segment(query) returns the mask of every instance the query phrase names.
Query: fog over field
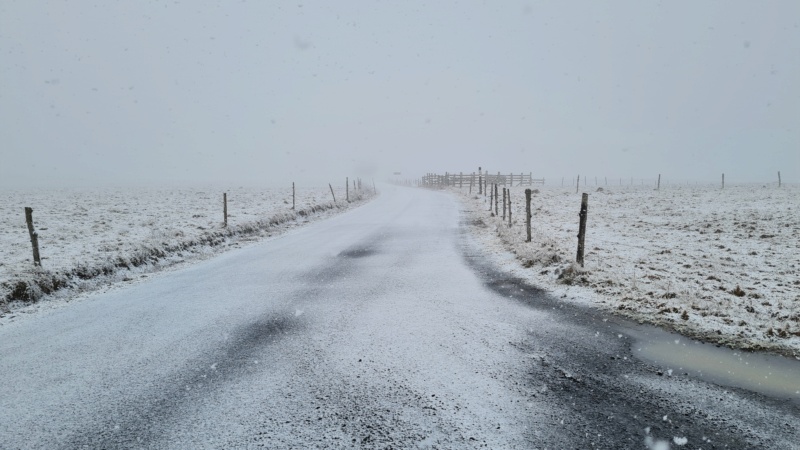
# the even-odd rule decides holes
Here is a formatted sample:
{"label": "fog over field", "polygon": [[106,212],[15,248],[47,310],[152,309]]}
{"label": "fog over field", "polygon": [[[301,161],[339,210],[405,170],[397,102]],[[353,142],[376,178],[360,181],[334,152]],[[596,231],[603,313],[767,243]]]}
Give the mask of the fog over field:
{"label": "fog over field", "polygon": [[730,182],[773,181],[781,169],[784,182],[800,182],[800,3],[795,1],[547,2],[261,2],[257,1],[77,2],[26,0],[0,3],[0,187],[230,182],[243,183],[322,183],[349,175],[381,180],[398,171],[411,178],[428,171],[514,170],[552,178],[577,174],[614,178],[663,175],[667,180],[717,180],[723,171]]}

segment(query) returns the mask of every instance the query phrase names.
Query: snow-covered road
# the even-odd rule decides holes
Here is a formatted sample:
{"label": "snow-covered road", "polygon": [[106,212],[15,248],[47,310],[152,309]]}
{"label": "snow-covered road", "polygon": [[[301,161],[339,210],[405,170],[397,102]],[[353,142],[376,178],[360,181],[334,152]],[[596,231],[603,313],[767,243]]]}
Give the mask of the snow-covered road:
{"label": "snow-covered road", "polygon": [[0,448],[591,448],[644,448],[670,444],[675,448],[792,448],[800,443],[800,409],[796,401],[781,401],[680,376],[660,376],[655,368],[631,358],[630,340],[601,314],[565,304],[492,268],[461,227],[457,201],[445,193],[386,186],[378,199],[353,211],[177,271],[157,275],[146,281],[95,295],[68,306],[13,322],[0,329]]}

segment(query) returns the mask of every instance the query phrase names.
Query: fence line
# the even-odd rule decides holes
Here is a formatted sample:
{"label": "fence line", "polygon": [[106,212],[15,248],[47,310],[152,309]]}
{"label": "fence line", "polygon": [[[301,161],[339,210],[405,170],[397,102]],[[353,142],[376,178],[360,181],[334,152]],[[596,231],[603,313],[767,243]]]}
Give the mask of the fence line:
{"label": "fence line", "polygon": [[479,185],[479,194],[483,191],[482,187],[495,184],[503,186],[531,186],[534,184],[545,184],[545,178],[536,179],[532,177],[532,171],[527,174],[523,173],[511,173],[503,174],[499,172],[495,174],[489,174],[487,170],[482,172],[464,174],[463,172],[442,174],[428,173],[419,180],[419,185],[429,187],[437,186],[439,187],[450,186],[462,188],[465,184],[468,186],[473,184],[477,181]]}

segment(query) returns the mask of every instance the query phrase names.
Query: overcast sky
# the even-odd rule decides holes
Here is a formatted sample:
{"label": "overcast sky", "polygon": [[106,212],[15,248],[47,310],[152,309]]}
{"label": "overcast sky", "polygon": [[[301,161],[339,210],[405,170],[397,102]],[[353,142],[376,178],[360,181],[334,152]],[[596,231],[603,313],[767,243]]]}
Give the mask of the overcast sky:
{"label": "overcast sky", "polygon": [[785,181],[800,182],[800,1],[455,1],[400,2],[390,1],[74,1],[0,0],[0,186],[237,182],[244,184],[297,182],[319,184],[353,175],[383,180],[397,170],[412,178],[426,172],[490,170],[525,172],[554,180],[579,174],[602,177],[656,177],[658,173],[671,180],[716,180],[723,171],[729,181],[773,181],[780,169]]}

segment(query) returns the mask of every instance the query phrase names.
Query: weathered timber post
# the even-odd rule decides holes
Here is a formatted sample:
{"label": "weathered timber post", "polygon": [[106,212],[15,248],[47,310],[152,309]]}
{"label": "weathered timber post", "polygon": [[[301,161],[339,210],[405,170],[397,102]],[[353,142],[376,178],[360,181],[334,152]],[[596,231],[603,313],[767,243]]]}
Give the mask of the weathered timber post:
{"label": "weathered timber post", "polygon": [[726,174],[722,173],[722,189],[724,189],[725,181],[725,175]]}
{"label": "weathered timber post", "polygon": [[527,235],[526,242],[531,242],[531,189],[529,188],[525,190],[526,204],[526,229]]}
{"label": "weathered timber post", "polygon": [[780,189],[781,185],[781,175],[779,170],[778,172],[778,186]]}
{"label": "weathered timber post", "polygon": [[295,188],[295,184],[293,181],[292,186],[292,192],[293,196],[292,209],[295,210],[296,200],[296,193]]}
{"label": "weathered timber post", "polygon": [[479,190],[478,194],[481,195],[482,195],[482,176],[481,167],[479,167],[478,175],[479,174],[478,180]]}
{"label": "weathered timber post", "polygon": [[[492,199],[493,201],[493,192],[491,192],[488,194],[489,198],[489,212],[492,213],[492,214],[490,215],[494,216],[495,215],[491,212],[493,211]],[[488,185],[493,189],[494,187],[494,185]]]}
{"label": "weathered timber post", "polygon": [[588,211],[588,194],[583,192],[582,196],[581,207],[579,215],[580,221],[578,239],[578,244],[576,262],[584,268],[584,247],[587,215]]}
{"label": "weathered timber post", "polygon": [[598,185],[598,181],[597,177],[595,177],[595,181],[596,187]]}
{"label": "weathered timber post", "polygon": [[336,202],[334,191],[331,184],[329,182],[329,187],[332,194],[334,204],[335,206]]}
{"label": "weathered timber post", "polygon": [[510,229],[512,225],[512,208],[510,191],[509,189],[508,196],[508,225]]}
{"label": "weathered timber post", "polygon": [[561,185],[563,188],[564,181],[564,177],[562,177]]}
{"label": "weathered timber post", "polygon": [[495,206],[495,216],[498,216],[499,214],[498,199],[498,186],[495,182],[494,187],[494,194],[495,198],[494,202]]}
{"label": "weathered timber post", "polygon": [[657,190],[660,190],[661,174],[659,174],[658,177],[657,186]]}
{"label": "weathered timber post", "polygon": [[32,208],[28,207],[25,207],[25,214],[26,222],[29,233],[33,251],[33,258],[35,266],[41,266],[40,256],[38,242],[38,235],[34,229],[32,217]]}
{"label": "weathered timber post", "polygon": [[502,217],[503,221],[505,220],[506,216],[506,208],[507,188],[504,188],[503,191],[503,210]]}
{"label": "weathered timber post", "polygon": [[227,227],[228,223],[227,203],[227,193],[223,193],[223,202],[224,222],[224,227]]}
{"label": "weathered timber post", "polygon": [[472,191],[474,180],[474,172],[473,172],[470,179],[469,190],[469,191],[470,196]]}
{"label": "weathered timber post", "polygon": [[463,172],[460,172],[459,177],[459,189],[463,188]]}
{"label": "weathered timber post", "polygon": [[349,202],[349,179],[350,178],[346,177],[346,201]]}
{"label": "weathered timber post", "polygon": [[579,189],[580,179],[580,175],[577,176],[576,189],[576,193],[578,193]]}

